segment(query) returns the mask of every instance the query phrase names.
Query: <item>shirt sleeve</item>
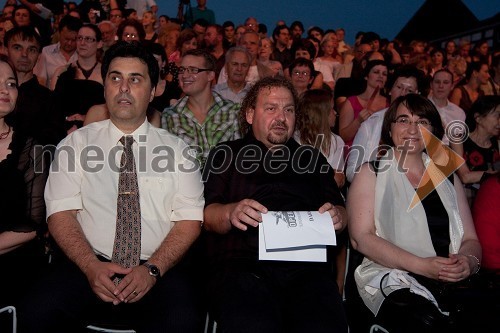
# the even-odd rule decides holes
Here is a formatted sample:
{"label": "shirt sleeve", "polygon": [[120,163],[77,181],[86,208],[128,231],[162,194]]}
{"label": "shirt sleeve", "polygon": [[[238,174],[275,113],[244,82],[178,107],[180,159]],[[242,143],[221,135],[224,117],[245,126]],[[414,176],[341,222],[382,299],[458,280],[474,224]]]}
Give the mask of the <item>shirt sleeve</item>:
{"label": "shirt sleeve", "polygon": [[54,160],[52,164],[45,190],[45,200],[47,211],[47,217],[58,212],[68,210],[80,210],[83,208],[81,195],[82,173],[81,166],[79,160],[79,151],[75,144],[74,135],[71,135],[61,142],[57,148]]}
{"label": "shirt sleeve", "polygon": [[172,212],[170,217],[171,221],[190,220],[203,221],[203,210],[205,201],[203,195],[203,184],[201,180],[201,174],[195,156],[189,153],[188,146],[179,139],[179,144],[180,148],[178,154],[180,154],[178,176],[178,186],[177,191],[173,199],[172,208]]}

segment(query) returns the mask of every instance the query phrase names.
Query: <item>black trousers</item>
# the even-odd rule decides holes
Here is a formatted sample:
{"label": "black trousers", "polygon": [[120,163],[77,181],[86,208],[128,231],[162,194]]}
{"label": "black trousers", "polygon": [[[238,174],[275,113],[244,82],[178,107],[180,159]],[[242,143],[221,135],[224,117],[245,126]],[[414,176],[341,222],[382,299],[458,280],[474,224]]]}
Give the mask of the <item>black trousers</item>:
{"label": "black trousers", "polygon": [[313,264],[277,262],[260,262],[255,264],[239,264],[226,266],[211,276],[209,285],[208,296],[209,310],[223,332],[257,332],[261,333],[296,332],[347,332],[347,322],[336,282],[331,272],[326,269],[322,269]]}
{"label": "black trousers", "polygon": [[167,272],[141,300],[135,303],[115,305],[101,301],[91,289],[86,277],[75,264],[66,259],[54,265],[53,269],[46,275],[40,278],[21,301],[18,309],[19,333],[68,332],[85,332],[84,328],[89,324],[132,328],[139,332],[153,333],[158,332],[199,332],[203,326],[204,312],[201,295],[196,278],[191,269],[181,263]]}

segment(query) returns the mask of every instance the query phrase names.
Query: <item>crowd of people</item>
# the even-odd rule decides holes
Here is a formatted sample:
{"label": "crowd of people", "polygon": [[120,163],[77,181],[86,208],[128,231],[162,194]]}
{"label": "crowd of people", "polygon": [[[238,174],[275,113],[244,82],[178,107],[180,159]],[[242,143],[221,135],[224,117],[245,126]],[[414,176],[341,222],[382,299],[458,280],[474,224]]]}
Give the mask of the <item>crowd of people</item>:
{"label": "crowd of people", "polygon": [[[207,311],[222,332],[348,332],[368,332],[371,324],[379,324],[391,332],[431,332],[485,330],[493,324],[500,307],[500,151],[500,50],[492,50],[487,40],[451,40],[442,48],[422,40],[404,41],[383,39],[376,32],[358,32],[352,46],[345,39],[345,30],[279,21],[270,29],[252,16],[240,24],[229,21],[220,24],[205,0],[180,1],[176,19],[163,15],[154,0],[84,0],[80,2],[7,0],[0,16],[0,178],[2,182],[0,234],[0,285],[4,286],[0,306],[16,305],[20,332],[83,332],[91,323],[114,328],[132,328],[138,332],[202,332]],[[271,211],[318,211],[330,216],[338,245],[328,247],[326,262],[259,260],[259,227],[263,215]],[[0,316],[0,331],[7,324]]]}

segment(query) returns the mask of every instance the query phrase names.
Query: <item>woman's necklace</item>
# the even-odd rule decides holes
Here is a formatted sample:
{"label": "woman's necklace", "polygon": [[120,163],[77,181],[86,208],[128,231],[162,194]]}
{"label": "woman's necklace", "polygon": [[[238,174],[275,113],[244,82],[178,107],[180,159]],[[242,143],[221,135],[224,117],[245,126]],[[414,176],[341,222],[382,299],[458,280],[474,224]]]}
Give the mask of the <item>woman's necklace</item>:
{"label": "woman's necklace", "polygon": [[80,69],[82,73],[86,80],[88,80],[96,66],[97,66],[98,62],[96,60],[96,63],[88,70],[83,69],[79,63],[78,60],[76,63],[78,68]]}
{"label": "woman's necklace", "polygon": [[0,133],[0,140],[2,140],[8,137],[11,131],[11,126],[9,126],[8,129],[9,130],[3,133]]}

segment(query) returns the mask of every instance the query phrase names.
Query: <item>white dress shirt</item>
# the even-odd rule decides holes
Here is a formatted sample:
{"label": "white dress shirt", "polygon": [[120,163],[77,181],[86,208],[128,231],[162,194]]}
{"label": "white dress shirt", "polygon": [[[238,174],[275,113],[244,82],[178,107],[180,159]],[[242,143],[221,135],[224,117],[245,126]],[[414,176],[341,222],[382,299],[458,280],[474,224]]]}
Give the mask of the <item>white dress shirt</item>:
{"label": "white dress shirt", "polygon": [[57,68],[78,61],[78,55],[76,51],[72,54],[68,61],[61,52],[60,47],[60,42],[47,46],[43,48],[39,58],[33,70],[34,74],[38,77],[44,79],[46,87],[50,87],[51,80]]}
{"label": "white dress shirt", "polygon": [[[118,184],[120,159],[123,149],[119,140],[124,135],[109,119],[88,125],[68,135],[58,146],[45,191],[45,197],[48,216],[60,211],[77,210],[77,218],[88,241],[96,253],[111,260],[116,228]],[[187,145],[180,139],[162,129],[155,128],[146,121],[132,134],[135,140],[133,147],[138,179],[141,213],[141,260],[147,260],[163,241],[175,222],[182,220],[202,221],[204,204],[203,189],[200,172],[194,165],[195,158],[187,154]]]}

